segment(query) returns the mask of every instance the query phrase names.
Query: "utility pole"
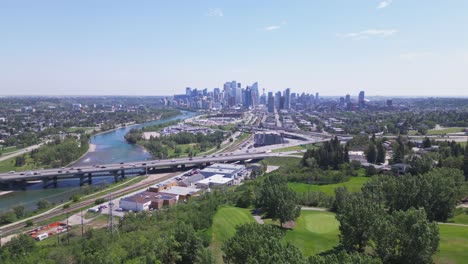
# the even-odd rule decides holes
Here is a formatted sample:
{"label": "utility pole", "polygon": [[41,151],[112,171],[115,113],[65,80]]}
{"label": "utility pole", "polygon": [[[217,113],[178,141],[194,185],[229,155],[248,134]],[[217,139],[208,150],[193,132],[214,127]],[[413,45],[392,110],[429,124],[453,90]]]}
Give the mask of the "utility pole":
{"label": "utility pole", "polygon": [[112,199],[113,199],[112,194],[111,192],[109,195],[109,213],[108,224],[108,228],[111,234],[111,236],[113,235],[114,231],[115,228],[117,232],[117,228],[115,226],[113,220],[114,222],[113,215],[113,204],[114,206]]}
{"label": "utility pole", "polygon": [[69,230],[69,221],[68,223],[69,219],[69,211],[68,209],[66,213],[67,219],[66,223],[67,237],[67,243],[69,246],[69,237],[70,239]]}
{"label": "utility pole", "polygon": [[57,238],[57,245],[60,245],[60,236],[59,229],[60,225],[57,225],[57,232],[56,230]]}
{"label": "utility pole", "polygon": [[81,210],[81,233],[83,238],[84,233],[84,229],[83,214],[83,210]]}

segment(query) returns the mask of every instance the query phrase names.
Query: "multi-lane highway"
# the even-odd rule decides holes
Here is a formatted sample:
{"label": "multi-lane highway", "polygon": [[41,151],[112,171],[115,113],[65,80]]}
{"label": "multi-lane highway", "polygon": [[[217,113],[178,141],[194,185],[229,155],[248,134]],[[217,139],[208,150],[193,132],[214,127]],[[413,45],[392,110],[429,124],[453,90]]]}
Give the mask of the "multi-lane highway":
{"label": "multi-lane highway", "polygon": [[216,154],[202,157],[184,158],[157,160],[151,160],[139,162],[100,165],[79,167],[37,170],[33,171],[4,173],[0,174],[0,183],[4,182],[26,180],[37,180],[55,178],[61,179],[66,178],[76,178],[84,175],[101,173],[117,173],[121,171],[140,169],[145,170],[154,168],[169,167],[175,167],[183,165],[203,164],[206,163],[225,162],[240,161],[251,159],[260,159],[272,156],[277,156],[279,153],[268,153],[264,152],[258,153],[237,153],[232,152],[228,153]]}

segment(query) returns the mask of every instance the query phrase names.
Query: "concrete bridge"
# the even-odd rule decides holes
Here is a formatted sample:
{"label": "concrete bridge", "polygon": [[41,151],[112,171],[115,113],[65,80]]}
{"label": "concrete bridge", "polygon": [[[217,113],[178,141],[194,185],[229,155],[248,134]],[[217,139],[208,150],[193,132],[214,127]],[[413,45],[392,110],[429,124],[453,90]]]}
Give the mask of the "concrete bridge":
{"label": "concrete bridge", "polygon": [[11,189],[14,185],[23,184],[29,181],[35,181],[39,180],[43,182],[45,187],[53,185],[57,186],[57,180],[75,178],[80,180],[80,185],[92,182],[93,177],[113,176],[116,181],[124,178],[129,174],[140,174],[160,168],[168,168],[177,169],[178,167],[183,168],[188,165],[201,165],[213,163],[243,161],[253,159],[261,159],[274,156],[280,156],[286,154],[272,153],[268,153],[264,151],[255,153],[225,153],[209,155],[201,157],[167,159],[163,160],[150,160],[146,161],[111,164],[106,164],[90,166],[57,168],[20,172],[0,173],[0,184]]}

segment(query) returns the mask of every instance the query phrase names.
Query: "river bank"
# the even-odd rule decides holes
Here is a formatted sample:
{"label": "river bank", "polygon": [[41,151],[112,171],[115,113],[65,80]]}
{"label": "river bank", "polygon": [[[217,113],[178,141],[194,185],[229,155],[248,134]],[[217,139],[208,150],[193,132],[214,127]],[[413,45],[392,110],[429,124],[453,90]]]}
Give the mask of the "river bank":
{"label": "river bank", "polygon": [[[129,144],[124,140],[124,135],[133,128],[137,128],[172,121],[178,119],[183,120],[197,114],[193,112],[182,112],[181,114],[170,118],[155,120],[151,122],[122,127],[111,131],[104,131],[91,136],[88,150],[82,158],[74,162],[72,166],[88,166],[96,164],[104,164],[126,162],[135,162],[150,159],[151,155],[141,147]],[[35,210],[37,201],[44,199],[48,200],[52,203],[60,203],[68,200],[71,195],[80,189],[79,184],[77,179],[59,180],[57,188],[44,189],[41,183],[27,185],[24,190],[18,190],[2,195],[0,201],[0,213],[10,210],[14,206],[20,204],[24,205],[29,210]],[[100,177],[93,180],[92,185],[105,186],[113,182],[113,177]]]}

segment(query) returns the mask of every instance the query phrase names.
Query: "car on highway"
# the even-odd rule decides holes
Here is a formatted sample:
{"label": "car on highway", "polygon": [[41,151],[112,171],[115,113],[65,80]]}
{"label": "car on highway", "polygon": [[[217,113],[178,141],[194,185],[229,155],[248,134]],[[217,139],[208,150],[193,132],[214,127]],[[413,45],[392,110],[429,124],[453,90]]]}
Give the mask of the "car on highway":
{"label": "car on highway", "polygon": [[107,167],[104,166],[99,167],[103,169]]}
{"label": "car on highway", "polygon": [[175,162],[177,160],[173,159],[172,158],[171,162]]}
{"label": "car on highway", "polygon": [[60,170],[56,172],[61,173],[63,172]]}
{"label": "car on highway", "polygon": [[143,166],[148,165],[146,163],[142,163]]}

